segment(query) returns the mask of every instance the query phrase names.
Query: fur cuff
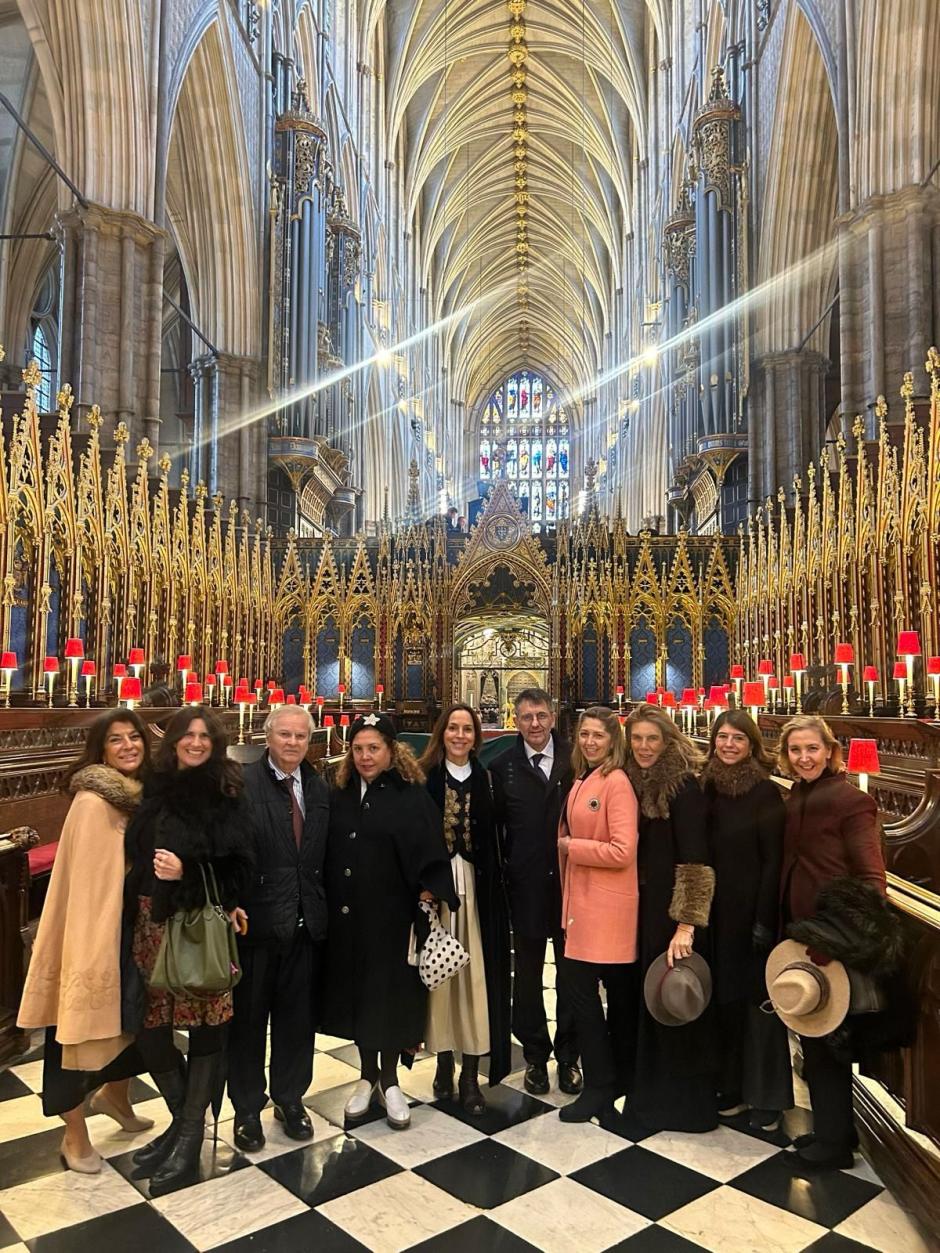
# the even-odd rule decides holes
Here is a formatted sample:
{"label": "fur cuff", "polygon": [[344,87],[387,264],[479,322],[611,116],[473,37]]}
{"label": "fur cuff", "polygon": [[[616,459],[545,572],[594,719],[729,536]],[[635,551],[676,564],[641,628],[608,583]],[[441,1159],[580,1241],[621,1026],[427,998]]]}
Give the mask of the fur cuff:
{"label": "fur cuff", "polygon": [[669,910],[669,917],[676,922],[704,927],[708,925],[710,909],[715,887],[715,874],[712,867],[701,864],[681,864],[676,866],[674,888]]}

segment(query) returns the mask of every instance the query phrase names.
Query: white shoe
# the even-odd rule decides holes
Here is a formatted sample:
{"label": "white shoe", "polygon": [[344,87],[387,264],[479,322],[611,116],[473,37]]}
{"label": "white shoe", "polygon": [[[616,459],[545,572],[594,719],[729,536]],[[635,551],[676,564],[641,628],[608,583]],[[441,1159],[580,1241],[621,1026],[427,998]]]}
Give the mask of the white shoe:
{"label": "white shoe", "polygon": [[395,1129],[406,1129],[410,1124],[411,1114],[407,1099],[401,1089],[396,1085],[384,1091],[379,1084],[376,1094],[380,1104],[385,1108],[388,1124]]}
{"label": "white shoe", "polygon": [[378,1085],[362,1078],[356,1085],[344,1108],[344,1114],[347,1119],[353,1120],[364,1117],[368,1113],[372,1099]]}

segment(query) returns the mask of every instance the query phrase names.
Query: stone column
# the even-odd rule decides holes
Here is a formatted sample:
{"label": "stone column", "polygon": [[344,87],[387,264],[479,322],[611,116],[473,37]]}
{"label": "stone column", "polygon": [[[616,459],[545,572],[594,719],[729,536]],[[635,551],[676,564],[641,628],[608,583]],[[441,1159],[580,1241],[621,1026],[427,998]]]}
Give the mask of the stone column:
{"label": "stone column", "polygon": [[145,436],[157,452],[159,448],[159,403],[165,232],[136,214],[91,204],[75,207],[56,216],[63,249],[60,380],[71,384],[77,400],[72,413],[81,415],[97,402],[105,419],[102,435],[120,420],[128,425],[132,443]]}
{"label": "stone column", "polygon": [[817,457],[824,440],[826,422],[825,405],[825,378],[830,364],[827,358],[816,351],[794,349],[767,354],[755,362],[750,420],[754,434],[750,465],[749,499],[754,504],[762,501],[783,486],[788,492],[794,476],[803,475],[809,462]]}
{"label": "stone column", "polygon": [[251,421],[245,420],[259,404],[260,361],[249,357],[220,354],[216,361],[216,392],[218,408],[216,419],[216,490],[221,491],[227,499],[237,498],[240,509],[249,508],[253,517],[264,516],[267,494],[267,417]]}

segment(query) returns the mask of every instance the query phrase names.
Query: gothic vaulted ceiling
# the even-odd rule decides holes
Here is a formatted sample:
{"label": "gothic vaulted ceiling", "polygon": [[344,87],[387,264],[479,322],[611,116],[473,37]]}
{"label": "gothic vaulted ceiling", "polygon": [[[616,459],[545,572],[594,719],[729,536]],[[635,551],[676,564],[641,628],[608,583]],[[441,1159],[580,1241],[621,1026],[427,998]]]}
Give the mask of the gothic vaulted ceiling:
{"label": "gothic vaulted ceiling", "polygon": [[645,63],[653,32],[660,47],[668,44],[666,0],[389,0],[364,5],[363,60],[382,59],[389,149],[401,164],[408,210],[432,315],[440,319],[466,308],[468,314],[450,325],[451,391],[474,407],[497,379],[524,363],[546,370],[561,387],[587,388],[599,370],[619,288],[624,284],[624,242],[633,218],[632,194],[634,163],[645,156],[647,116]]}

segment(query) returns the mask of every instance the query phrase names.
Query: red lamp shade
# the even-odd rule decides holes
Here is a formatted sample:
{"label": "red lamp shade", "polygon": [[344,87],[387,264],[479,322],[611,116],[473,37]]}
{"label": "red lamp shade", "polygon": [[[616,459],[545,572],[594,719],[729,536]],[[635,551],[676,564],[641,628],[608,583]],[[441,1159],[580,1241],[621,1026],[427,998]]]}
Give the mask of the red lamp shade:
{"label": "red lamp shade", "polygon": [[256,692],[260,692],[264,686],[262,679],[255,679],[253,686]]}
{"label": "red lamp shade", "polygon": [[764,686],[762,682],[747,682],[743,685],[742,704],[746,707],[762,707],[765,700]]}
{"label": "red lamp shade", "polygon": [[851,643],[840,642],[835,645],[834,656],[834,663],[838,665],[853,665],[855,660],[854,647]]}
{"label": "red lamp shade", "polygon": [[141,699],[141,680],[134,676],[129,676],[123,680],[121,692],[121,698],[128,701]]}
{"label": "red lamp shade", "polygon": [[216,684],[216,675],[212,673],[207,673],[205,677],[205,684],[207,687],[214,688]]}
{"label": "red lamp shade", "polygon": [[[187,704],[196,703],[201,703],[203,698],[203,689],[202,684],[196,681],[188,681],[185,690],[185,700]],[[125,684],[125,695],[127,695]]]}
{"label": "red lamp shade", "polygon": [[59,672],[59,661],[57,657],[53,656],[48,656],[44,659],[43,668],[44,673],[50,674],[55,674]]}
{"label": "red lamp shade", "polygon": [[624,684],[617,684],[615,690],[615,694],[621,696],[624,694]]}
{"label": "red lamp shade", "polygon": [[688,688],[683,690],[680,705],[687,706],[695,707],[698,703],[698,696],[695,688]]}
{"label": "red lamp shade", "polygon": [[893,669],[893,679],[898,680],[902,679],[906,680],[907,676],[907,668],[906,663],[902,661],[894,662]]}
{"label": "red lamp shade", "polygon": [[191,655],[179,655],[177,662],[177,670],[181,672],[184,671],[189,671],[193,669]]}
{"label": "red lamp shade", "polygon": [[145,656],[144,649],[139,647],[129,649],[128,664],[132,666],[143,666],[145,663]]}
{"label": "red lamp shade", "polygon": [[789,664],[791,672],[802,672],[806,670],[805,656],[801,653],[794,653],[790,655]]}
{"label": "red lamp shade", "polygon": [[775,676],[770,676],[768,680],[768,688],[774,690],[779,689],[780,685],[780,680]]}
{"label": "red lamp shade", "polygon": [[663,708],[677,708],[678,704],[675,695],[670,691],[664,691],[660,697],[660,702]]}
{"label": "red lamp shade", "polygon": [[653,705],[658,705],[660,702],[659,694],[654,691],[648,691],[645,698],[646,702]]}
{"label": "red lamp shade", "polygon": [[215,669],[217,674],[221,674],[224,675],[229,673],[229,665],[228,661],[224,659],[221,659],[217,661]]}
{"label": "red lamp shade", "polygon": [[699,698],[703,698],[706,695],[704,686],[697,689]]}
{"label": "red lamp shade", "polygon": [[903,631],[898,634],[897,651],[898,655],[903,657],[910,656],[917,656],[921,655],[921,647],[918,631]]}
{"label": "red lamp shade", "polygon": [[877,683],[879,680],[878,670],[875,666],[869,665],[864,667],[863,672],[863,681]]}
{"label": "red lamp shade", "polygon": [[782,681],[784,689],[793,689],[795,685],[794,679],[792,675],[787,675],[783,677]]}
{"label": "red lamp shade", "polygon": [[283,689],[276,687],[270,690],[269,703],[275,704],[285,704],[285,695]]}
{"label": "red lamp shade", "polygon": [[235,690],[233,698],[236,704],[248,704],[251,694],[247,686],[238,686]]}
{"label": "red lamp shade", "polygon": [[323,726],[325,727],[332,728],[334,725],[334,717],[328,714],[323,717]]}
{"label": "red lamp shade", "polygon": [[286,699],[286,705],[296,705],[297,699],[294,694],[289,694]]}
{"label": "red lamp shade", "polygon": [[222,674],[222,687],[231,687],[234,681],[230,674]]}
{"label": "red lamp shade", "polygon": [[80,669],[80,673],[82,677],[95,677],[97,673],[95,660],[84,660]]}
{"label": "red lamp shade", "polygon": [[761,659],[758,664],[757,671],[759,675],[769,675],[773,674],[773,662],[768,659]]}
{"label": "red lamp shade", "polygon": [[880,764],[877,741],[873,739],[853,738],[850,742],[848,755],[847,770],[853,773],[880,774]]}
{"label": "red lamp shade", "polygon": [[929,675],[940,675],[940,656],[934,656],[932,657],[928,657],[926,664],[926,673]]}
{"label": "red lamp shade", "polygon": [[344,713],[340,717],[340,727],[348,727],[350,724],[350,719],[349,715]]}
{"label": "red lamp shade", "polygon": [[318,695],[316,698],[316,704],[321,707],[322,707],[324,703],[324,697]]}
{"label": "red lamp shade", "polygon": [[270,692],[274,691],[277,685],[275,680],[271,679],[273,680],[268,680],[266,686],[268,691]]}
{"label": "red lamp shade", "polygon": [[123,663],[115,663],[112,671],[114,679],[125,679],[127,675],[127,666]]}
{"label": "red lamp shade", "polygon": [[14,670],[18,669],[18,663],[16,653],[12,651],[4,651],[0,657],[0,669],[7,670]]}
{"label": "red lamp shade", "polygon": [[727,702],[724,688],[722,684],[721,686],[710,686],[709,695],[708,699],[712,706],[726,706]]}
{"label": "red lamp shade", "polygon": [[385,689],[384,684],[378,683],[375,686],[375,692],[378,694],[383,694]]}
{"label": "red lamp shade", "polygon": [[84,658],[84,650],[82,638],[74,637],[67,639],[64,652],[65,658],[71,660]]}
{"label": "red lamp shade", "polygon": [[346,688],[346,684],[342,683],[339,683],[337,689],[339,694],[345,694],[347,689]]}
{"label": "red lamp shade", "polygon": [[730,678],[733,680],[743,680],[745,677],[745,672],[743,664],[733,664],[730,669]]}

